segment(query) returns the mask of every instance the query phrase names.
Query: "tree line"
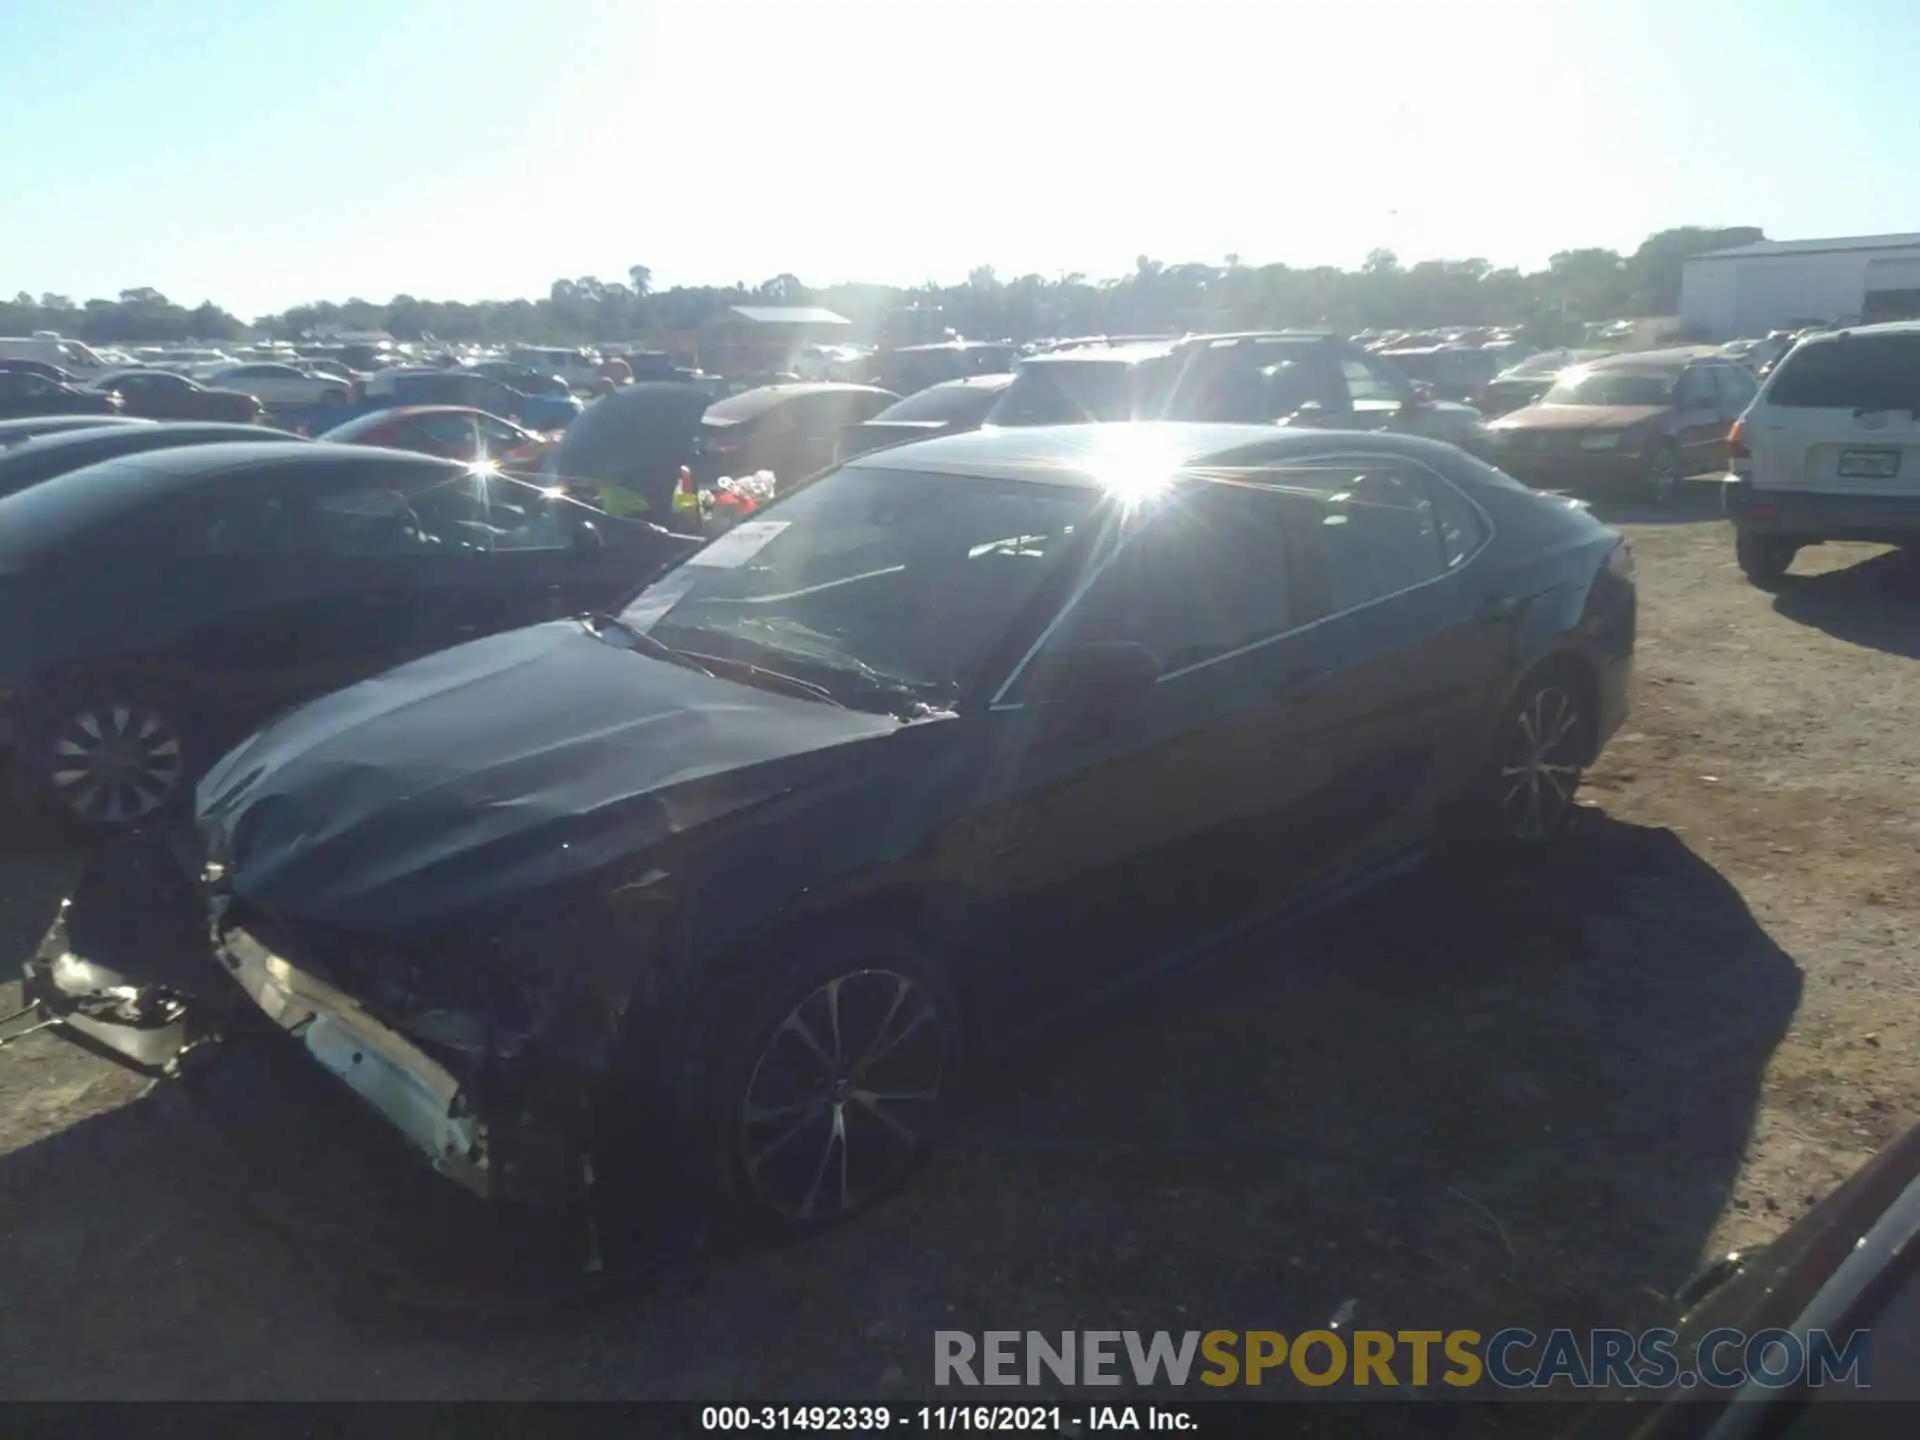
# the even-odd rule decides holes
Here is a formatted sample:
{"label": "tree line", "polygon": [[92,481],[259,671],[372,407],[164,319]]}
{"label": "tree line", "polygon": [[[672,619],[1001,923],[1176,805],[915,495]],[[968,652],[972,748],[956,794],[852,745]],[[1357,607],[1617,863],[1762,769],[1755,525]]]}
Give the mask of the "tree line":
{"label": "tree line", "polygon": [[1523,326],[1544,344],[1574,336],[1584,321],[1675,314],[1682,264],[1691,255],[1764,239],[1759,228],[1685,226],[1651,234],[1631,255],[1596,247],[1557,252],[1542,270],[1529,273],[1477,259],[1404,262],[1390,250],[1375,249],[1358,269],[1245,264],[1234,254],[1217,263],[1166,263],[1140,255],[1131,274],[1099,281],[1077,273],[1004,277],[983,265],[958,284],[903,287],[851,283],[816,289],[785,273],[757,285],[653,287],[648,266],[632,265],[624,280],[557,279],[544,297],[470,302],[430,300],[403,294],[384,301],[315,302],[245,322],[209,300],[189,308],[148,287],[125,290],[114,300],[21,292],[0,306],[0,335],[49,330],[88,342],[129,344],[299,337],[323,330],[385,331],[402,340],[565,344],[635,340],[653,332],[694,330],[717,312],[741,304],[824,306],[850,318],[868,339],[925,339],[928,323],[972,338],[1024,340],[1054,336],[1330,325],[1342,329],[1487,324]]}

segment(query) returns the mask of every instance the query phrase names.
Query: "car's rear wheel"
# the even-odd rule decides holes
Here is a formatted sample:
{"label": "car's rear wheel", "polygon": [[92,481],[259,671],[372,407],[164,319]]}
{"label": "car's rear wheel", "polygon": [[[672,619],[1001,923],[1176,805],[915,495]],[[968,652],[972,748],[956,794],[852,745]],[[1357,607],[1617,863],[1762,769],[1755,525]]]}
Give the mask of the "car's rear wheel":
{"label": "car's rear wheel", "polygon": [[165,813],[184,802],[195,776],[199,754],[185,706],[136,682],[104,681],[51,694],[33,709],[27,724],[27,752],[44,803],[58,820],[84,831],[103,834],[125,831]]}
{"label": "car's rear wheel", "polygon": [[934,964],[893,937],[849,937],[810,948],[806,960],[760,973],[750,989],[734,988],[715,1009],[710,1065],[695,1101],[713,1189],[730,1212],[759,1230],[790,1235],[810,1232],[858,1214],[897,1187],[940,1134],[959,1079],[961,1028],[956,1003]]}
{"label": "car's rear wheel", "polygon": [[1681,465],[1677,448],[1671,442],[1659,441],[1650,446],[1642,460],[1641,481],[1643,492],[1648,498],[1659,504],[1669,503],[1678,492],[1681,481]]}
{"label": "car's rear wheel", "polygon": [[1577,790],[1593,752],[1598,717],[1592,713],[1591,688],[1572,662],[1556,661],[1534,671],[1518,686],[1502,712],[1470,805],[1476,835],[1506,849],[1527,851],[1547,844],[1565,829],[1575,813]]}
{"label": "car's rear wheel", "polygon": [[1749,582],[1761,589],[1770,591],[1780,587],[1800,547],[1791,540],[1776,536],[1745,533],[1737,533],[1735,551],[1737,563]]}

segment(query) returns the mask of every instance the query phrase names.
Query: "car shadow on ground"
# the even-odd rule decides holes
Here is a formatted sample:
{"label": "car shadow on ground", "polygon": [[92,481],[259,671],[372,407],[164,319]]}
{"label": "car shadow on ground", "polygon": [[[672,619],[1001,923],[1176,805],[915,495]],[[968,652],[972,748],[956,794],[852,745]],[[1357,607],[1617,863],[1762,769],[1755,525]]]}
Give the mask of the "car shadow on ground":
{"label": "car shadow on ground", "polygon": [[1688,478],[1669,501],[1659,502],[1648,497],[1629,493],[1597,491],[1569,491],[1565,493],[1587,500],[1595,517],[1610,525],[1626,524],[1652,526],[1706,523],[1725,519],[1720,495],[1721,475]]}
{"label": "car shadow on ground", "polygon": [[1787,575],[1773,604],[1776,612],[1791,620],[1820,629],[1843,641],[1909,658],[1920,658],[1920,565],[1903,553],[1891,550],[1846,568],[1810,575]]}
{"label": "car shadow on ground", "polygon": [[[1696,1263],[1741,1163],[1766,1065],[1797,1006],[1801,977],[1724,880],[1671,832],[1626,825],[1589,810],[1559,855],[1521,871],[1438,864],[1315,924],[1244,938],[1210,963],[1041,1033],[1000,1071],[913,1187],[874,1213],[796,1247],[728,1253],[672,1294],[644,1288],[588,1312],[566,1307],[502,1332],[342,1308],[322,1277],[359,1263],[345,1230],[292,1243],[244,1201],[254,1181],[184,1086],[170,1086],[0,1159],[5,1268],[16,1302],[0,1315],[0,1354],[21,1395],[66,1396],[879,1396],[927,1393],[934,1328],[1311,1328],[1342,1309],[1358,1327],[1437,1328],[1651,1323]],[[309,1177],[339,1217],[400,1203],[407,1184],[360,1195],[315,1165]],[[300,1113],[265,1117],[335,1154],[328,1121]]]}

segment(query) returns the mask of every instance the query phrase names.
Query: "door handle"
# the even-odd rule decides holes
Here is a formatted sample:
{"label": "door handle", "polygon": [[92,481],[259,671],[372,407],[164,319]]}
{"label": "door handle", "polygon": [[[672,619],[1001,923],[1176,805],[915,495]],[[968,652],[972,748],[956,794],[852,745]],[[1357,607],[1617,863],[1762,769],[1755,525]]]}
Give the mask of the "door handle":
{"label": "door handle", "polygon": [[1495,595],[1486,597],[1477,611],[1477,618],[1486,623],[1498,623],[1512,618],[1519,611],[1519,601],[1513,597]]}

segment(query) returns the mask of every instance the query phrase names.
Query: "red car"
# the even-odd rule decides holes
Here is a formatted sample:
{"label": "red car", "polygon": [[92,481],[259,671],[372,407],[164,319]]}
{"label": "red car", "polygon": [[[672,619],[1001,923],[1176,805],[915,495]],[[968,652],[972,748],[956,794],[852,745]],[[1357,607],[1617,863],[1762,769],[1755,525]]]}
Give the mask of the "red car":
{"label": "red car", "polygon": [[325,431],[318,438],[328,441],[380,446],[413,451],[473,463],[489,460],[508,472],[535,473],[555,441],[479,409],[452,406],[402,406],[368,413]]}
{"label": "red car", "polygon": [[246,424],[260,421],[264,408],[254,396],[236,391],[207,387],[186,376],[164,370],[136,369],[111,372],[89,383],[89,390],[119,396],[126,414],[157,420],[195,420]]}

